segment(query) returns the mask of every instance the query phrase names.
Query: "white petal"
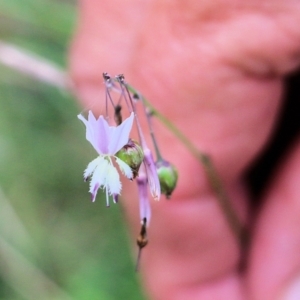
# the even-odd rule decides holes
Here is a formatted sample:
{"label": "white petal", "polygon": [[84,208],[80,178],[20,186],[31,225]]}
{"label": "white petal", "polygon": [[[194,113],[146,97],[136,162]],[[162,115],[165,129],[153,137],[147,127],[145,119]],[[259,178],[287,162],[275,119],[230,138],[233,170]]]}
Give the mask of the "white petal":
{"label": "white petal", "polygon": [[109,163],[105,158],[101,157],[99,157],[99,160],[97,165],[93,173],[92,178],[90,184],[90,190],[89,190],[92,195],[92,201],[95,201],[97,190],[106,184],[106,179],[107,171],[109,167]]}
{"label": "white petal", "polygon": [[116,162],[120,168],[120,169],[125,176],[129,179],[133,179],[133,173],[129,165],[128,165],[123,161],[120,159],[116,157],[115,156]]}
{"label": "white petal", "polygon": [[121,188],[122,186],[120,180],[119,174],[115,167],[111,164],[110,163],[108,169],[107,167],[106,182],[106,187],[111,195],[114,194],[120,194]]}
{"label": "white petal", "polygon": [[84,179],[87,180],[87,179],[94,171],[96,167],[100,162],[101,158],[99,157],[97,157],[97,158],[90,162],[84,172]]}

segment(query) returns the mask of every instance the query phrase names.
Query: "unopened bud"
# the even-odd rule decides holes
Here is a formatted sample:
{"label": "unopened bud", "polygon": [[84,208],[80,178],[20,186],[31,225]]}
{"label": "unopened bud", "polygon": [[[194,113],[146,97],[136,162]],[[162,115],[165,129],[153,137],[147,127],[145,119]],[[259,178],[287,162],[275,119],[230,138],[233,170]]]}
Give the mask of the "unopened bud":
{"label": "unopened bud", "polygon": [[174,190],[176,186],[178,177],[178,173],[176,168],[172,164],[167,161],[164,160],[160,160],[156,162],[156,166],[159,179],[161,187],[161,191],[163,195],[164,193],[168,199],[169,198]]}
{"label": "unopened bud", "polygon": [[133,173],[133,178],[135,178],[138,174],[139,169],[142,162],[144,158],[144,154],[142,149],[139,144],[135,141],[130,139],[128,143],[114,155],[125,162],[131,169]]}

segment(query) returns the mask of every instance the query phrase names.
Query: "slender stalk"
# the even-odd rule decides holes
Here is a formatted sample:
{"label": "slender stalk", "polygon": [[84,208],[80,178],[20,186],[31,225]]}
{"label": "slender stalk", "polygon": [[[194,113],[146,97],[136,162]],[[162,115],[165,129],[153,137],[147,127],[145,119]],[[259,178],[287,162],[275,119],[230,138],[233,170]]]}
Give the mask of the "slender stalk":
{"label": "slender stalk", "polygon": [[153,114],[153,111],[149,109],[149,108],[145,102],[145,100],[143,96],[138,95],[139,98],[142,102],[148,125],[152,141],[155,150],[157,161],[159,161],[163,160],[161,153],[159,149],[158,144],[156,140],[151,119]]}
{"label": "slender stalk", "polygon": [[142,250],[144,248],[140,248],[139,246],[138,251],[136,262],[135,269],[136,273],[137,272],[139,271],[141,258]]}
{"label": "slender stalk", "polygon": [[127,85],[130,92],[142,99],[146,107],[150,110],[152,115],[156,117],[164,124],[166,128],[170,130],[176,137],[191,153],[196,159],[200,162],[204,169],[207,177],[212,189],[216,195],[219,204],[228,222],[230,228],[242,246],[244,247],[248,239],[248,235],[247,231],[243,225],[240,221],[238,216],[234,209],[222,183],[222,181],[215,168],[209,156],[198,149],[173,123],[164,116],[146,99],[139,93],[136,89],[129,85]]}
{"label": "slender stalk", "polygon": [[[148,126],[149,128],[152,141],[155,150],[156,156],[157,161],[162,161],[163,159],[156,140],[152,124],[152,119],[151,121],[152,116],[152,112],[150,115],[150,113],[146,111],[147,109],[145,105],[145,112],[147,118]],[[142,104],[146,105],[144,103]]]}

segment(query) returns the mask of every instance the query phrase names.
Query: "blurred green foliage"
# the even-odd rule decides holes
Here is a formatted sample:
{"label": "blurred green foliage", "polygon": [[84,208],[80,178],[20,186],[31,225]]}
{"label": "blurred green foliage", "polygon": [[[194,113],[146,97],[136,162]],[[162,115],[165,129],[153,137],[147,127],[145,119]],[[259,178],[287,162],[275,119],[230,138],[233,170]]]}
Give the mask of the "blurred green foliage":
{"label": "blurred green foliage", "polygon": [[[130,253],[130,243],[124,227],[120,205],[112,205],[108,210],[105,206],[105,201],[99,197],[93,205],[89,200],[88,184],[82,181],[83,170],[96,153],[85,140],[84,128],[76,117],[80,109],[74,100],[68,94],[0,65],[0,254],[0,299],[7,300],[36,299],[40,300],[97,299],[142,299]],[[0,40],[14,44],[48,59],[63,68],[65,67],[67,48],[76,22],[76,2],[71,0],[0,0]]]}

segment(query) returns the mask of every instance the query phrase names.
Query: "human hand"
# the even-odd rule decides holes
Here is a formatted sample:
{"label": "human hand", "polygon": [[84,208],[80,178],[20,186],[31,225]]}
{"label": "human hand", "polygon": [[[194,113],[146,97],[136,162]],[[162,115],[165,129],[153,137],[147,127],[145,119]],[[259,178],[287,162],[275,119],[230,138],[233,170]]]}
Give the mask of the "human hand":
{"label": "human hand", "polygon": [[[150,244],[143,251],[142,271],[146,288],[153,299],[202,299],[228,299],[232,300],[251,299],[300,299],[300,191],[297,182],[300,169],[300,144],[296,144],[276,174],[263,200],[265,204],[254,219],[248,220],[248,204],[250,200],[243,179],[243,174],[260,152],[270,137],[283,100],[283,77],[300,65],[300,2],[295,0],[251,1],[218,0],[192,1],[111,1],[81,0],[80,5],[79,27],[70,54],[70,70],[76,86],[76,90],[85,107],[93,107],[102,110],[99,100],[103,91],[102,71],[112,74],[123,73],[128,81],[145,95],[157,109],[170,119],[204,152],[210,155],[243,222],[255,231],[246,258],[241,258],[241,250],[230,230],[205,177],[203,169],[191,154],[165,129],[156,130],[159,143],[166,158],[177,166],[179,173],[179,182],[171,201],[161,201],[153,204],[153,213],[149,234]],[[137,201],[130,200],[123,202],[133,228],[137,225]],[[241,259],[246,259],[246,269],[241,273],[238,268]],[[125,200],[131,189],[126,187]]]}

